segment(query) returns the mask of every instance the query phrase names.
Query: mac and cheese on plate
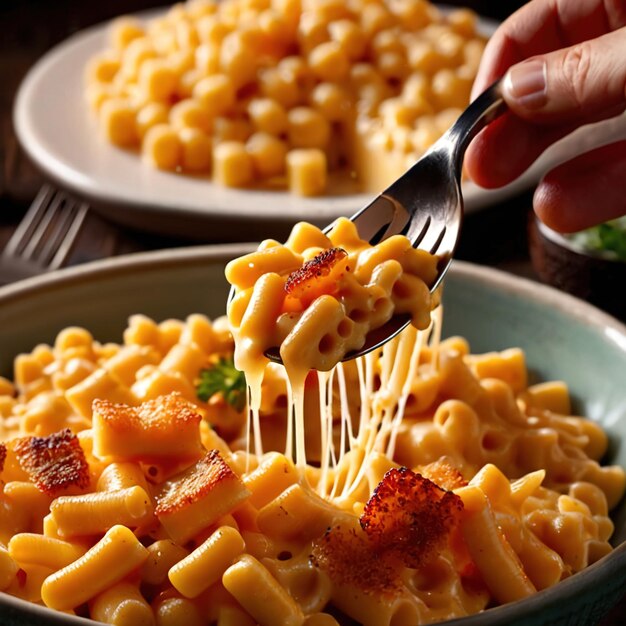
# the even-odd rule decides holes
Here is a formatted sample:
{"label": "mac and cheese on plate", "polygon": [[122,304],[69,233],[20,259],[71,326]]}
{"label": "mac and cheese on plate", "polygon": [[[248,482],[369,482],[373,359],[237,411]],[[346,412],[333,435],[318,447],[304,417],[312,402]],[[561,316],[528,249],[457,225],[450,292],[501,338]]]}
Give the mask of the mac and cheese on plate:
{"label": "mac and cheese on plate", "polygon": [[381,190],[402,174],[447,129],[469,103],[470,90],[486,42],[478,31],[476,15],[466,8],[444,13],[425,0],[189,0],[148,21],[124,17],[111,25],[110,47],[91,60],[87,71],[86,92],[105,138],[116,146],[139,150],[150,165],[165,170],[212,176],[217,183],[231,187],[285,188],[306,196],[326,193],[331,174],[331,191]]}

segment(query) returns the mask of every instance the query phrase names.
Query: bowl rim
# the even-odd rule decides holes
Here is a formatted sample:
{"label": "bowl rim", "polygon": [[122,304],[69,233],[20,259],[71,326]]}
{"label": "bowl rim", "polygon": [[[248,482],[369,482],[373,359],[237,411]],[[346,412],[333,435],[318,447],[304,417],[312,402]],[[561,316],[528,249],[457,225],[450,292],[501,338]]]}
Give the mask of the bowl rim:
{"label": "bowl rim", "polygon": [[[252,251],[257,244],[251,243],[194,245],[185,248],[126,254],[59,270],[0,287],[0,307],[10,302],[89,281],[118,276],[133,271],[173,268],[201,263],[222,262]],[[455,260],[450,269],[452,276],[492,287],[507,294],[524,297],[551,307],[585,325],[602,329],[606,339],[620,350],[626,352],[626,325],[588,303],[549,286],[496,269]],[[583,570],[551,587],[518,601],[487,609],[479,613],[442,622],[451,626],[482,626],[486,624],[504,626],[512,619],[544,610],[560,602],[567,597],[574,597],[586,589],[603,584],[607,585],[616,573],[626,568],[626,540],[604,557]],[[23,613],[28,612],[34,617],[51,624],[83,626],[103,624],[87,618],[61,613],[0,591],[0,606]]]}
{"label": "bowl rim", "polygon": [[[94,277],[102,278],[126,273],[130,270],[175,267],[211,261],[226,261],[254,250],[258,242],[195,245],[180,248],[131,253],[89,262],[32,277],[0,287],[0,305],[27,296],[32,293],[51,291],[90,280]],[[498,290],[509,295],[517,294],[538,303],[547,305],[588,326],[603,327],[608,337],[622,349],[626,351],[626,325],[609,314],[578,298],[548,285],[494,268],[454,259],[449,270],[452,276],[492,286]]]}

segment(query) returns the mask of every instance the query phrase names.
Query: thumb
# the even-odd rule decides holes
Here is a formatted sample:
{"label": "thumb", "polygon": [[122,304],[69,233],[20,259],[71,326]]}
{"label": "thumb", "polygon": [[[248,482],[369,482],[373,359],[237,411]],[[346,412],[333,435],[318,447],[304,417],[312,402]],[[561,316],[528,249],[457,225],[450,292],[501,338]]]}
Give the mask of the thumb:
{"label": "thumb", "polygon": [[503,95],[510,108],[518,115],[528,120],[565,123],[572,122],[584,123],[615,115],[626,107],[626,27],[609,34],[549,53],[531,58],[511,67],[503,79]]}

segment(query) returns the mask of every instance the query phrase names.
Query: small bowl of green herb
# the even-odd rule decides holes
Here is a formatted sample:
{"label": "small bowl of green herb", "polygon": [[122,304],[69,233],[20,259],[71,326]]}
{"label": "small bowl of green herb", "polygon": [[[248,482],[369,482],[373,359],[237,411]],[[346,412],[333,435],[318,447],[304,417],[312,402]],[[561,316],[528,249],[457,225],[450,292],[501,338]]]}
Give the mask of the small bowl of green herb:
{"label": "small bowl of green herb", "polygon": [[530,253],[533,266],[540,279],[545,282],[588,301],[622,319],[626,319],[626,216],[577,233],[569,234],[561,234],[549,228],[538,219],[533,217],[530,227]]}

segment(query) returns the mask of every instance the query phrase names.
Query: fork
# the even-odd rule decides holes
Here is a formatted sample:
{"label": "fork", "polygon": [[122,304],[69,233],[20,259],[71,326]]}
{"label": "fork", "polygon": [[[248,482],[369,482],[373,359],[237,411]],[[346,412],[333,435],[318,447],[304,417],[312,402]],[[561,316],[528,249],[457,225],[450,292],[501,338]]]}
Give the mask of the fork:
{"label": "fork", "polygon": [[[438,288],[450,265],[460,232],[463,215],[463,199],[461,189],[461,177],[464,154],[469,144],[479,131],[506,111],[506,106],[501,93],[500,82],[496,81],[470,104],[452,126],[410,169],[370,203],[350,218],[357,226],[359,236],[374,245],[391,236],[398,234],[408,236],[414,248],[420,248],[438,256],[438,278],[431,287],[431,294]],[[410,323],[410,315],[393,315],[386,324],[368,333],[365,343],[361,349],[349,353],[344,360],[356,358],[379,347],[394,337]],[[281,362],[278,348],[271,348],[264,354],[273,361]],[[331,223],[323,232],[328,232],[332,227]]]}
{"label": "fork", "polygon": [[5,284],[44,272],[57,269],[62,266],[68,257],[79,233],[88,210],[87,203],[77,200],[68,194],[45,183],[41,188],[24,217],[0,255],[0,284]]}

